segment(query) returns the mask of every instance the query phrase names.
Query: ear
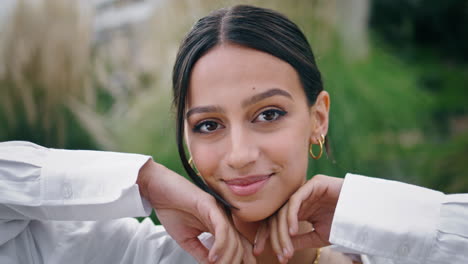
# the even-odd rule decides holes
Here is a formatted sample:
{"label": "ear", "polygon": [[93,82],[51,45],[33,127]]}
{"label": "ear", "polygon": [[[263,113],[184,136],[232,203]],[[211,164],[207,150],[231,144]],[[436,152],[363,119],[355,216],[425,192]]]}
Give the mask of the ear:
{"label": "ear", "polygon": [[311,131],[310,140],[311,144],[319,144],[318,140],[321,135],[326,136],[328,131],[329,118],[330,98],[328,92],[322,90],[319,94],[314,105],[310,109],[310,115],[312,127]]}

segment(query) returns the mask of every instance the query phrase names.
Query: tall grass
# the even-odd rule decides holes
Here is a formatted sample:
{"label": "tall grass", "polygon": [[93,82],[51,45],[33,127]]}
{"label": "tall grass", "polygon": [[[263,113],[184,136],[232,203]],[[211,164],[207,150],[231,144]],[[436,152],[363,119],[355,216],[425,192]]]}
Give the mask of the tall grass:
{"label": "tall grass", "polygon": [[94,101],[94,92],[89,83],[89,65],[91,21],[89,10],[85,10],[77,1],[67,2],[58,0],[38,1],[30,1],[20,0],[6,25],[4,25],[0,39],[1,68],[4,70],[0,73],[0,119],[1,125],[0,138],[4,140],[9,139],[21,139],[34,141],[41,144],[55,147],[76,146],[81,144],[72,143],[78,141],[85,146],[95,146],[95,140],[85,136],[87,132],[77,119],[75,111],[72,105],[88,104]]}

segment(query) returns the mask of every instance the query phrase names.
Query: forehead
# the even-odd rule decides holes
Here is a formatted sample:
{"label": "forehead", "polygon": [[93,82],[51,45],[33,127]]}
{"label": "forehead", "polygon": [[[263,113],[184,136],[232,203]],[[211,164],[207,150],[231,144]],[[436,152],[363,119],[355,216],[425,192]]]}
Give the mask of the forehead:
{"label": "forehead", "polygon": [[189,94],[188,101],[189,107],[194,104],[213,104],[213,101],[218,101],[224,98],[234,102],[253,95],[259,92],[273,88],[277,88],[286,90],[294,97],[300,98],[305,96],[299,77],[295,69],[288,63],[270,54],[243,46],[231,44],[224,44],[215,47],[197,61],[192,71],[189,86]]}

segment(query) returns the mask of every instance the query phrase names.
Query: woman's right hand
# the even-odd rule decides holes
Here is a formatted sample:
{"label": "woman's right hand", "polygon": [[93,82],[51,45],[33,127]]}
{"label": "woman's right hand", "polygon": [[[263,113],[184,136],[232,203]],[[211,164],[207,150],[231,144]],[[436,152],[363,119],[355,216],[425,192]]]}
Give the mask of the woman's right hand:
{"label": "woman's right hand", "polygon": [[[220,263],[256,263],[251,244],[237,232],[220,206],[212,196],[203,191],[183,177],[161,165],[149,160],[140,171],[137,183],[139,185],[142,196],[148,200],[156,211],[158,218],[172,238],[185,250],[193,256],[201,263],[213,262]],[[209,250],[201,243],[197,236],[204,232],[210,232],[214,237],[214,244]]]}
{"label": "woman's right hand", "polygon": [[[331,226],[342,185],[344,179],[322,175],[316,175],[302,186],[292,195],[287,203],[274,215],[268,220],[268,228],[260,228],[255,245],[254,252],[257,255],[263,251],[266,239],[269,237],[273,249],[282,263],[286,263],[288,259],[292,257],[295,250],[299,250],[305,248],[318,248],[330,245],[329,241]],[[299,221],[307,221],[313,225],[314,230],[306,233],[299,234]]]}

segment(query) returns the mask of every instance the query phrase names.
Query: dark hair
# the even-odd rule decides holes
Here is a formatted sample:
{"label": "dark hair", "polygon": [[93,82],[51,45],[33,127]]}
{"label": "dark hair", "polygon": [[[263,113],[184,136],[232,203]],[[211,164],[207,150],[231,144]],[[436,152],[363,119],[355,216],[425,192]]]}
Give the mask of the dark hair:
{"label": "dark hair", "polygon": [[188,163],[183,140],[187,93],[192,70],[197,60],[215,46],[225,43],[237,44],[268,53],[290,64],[297,72],[306,95],[309,106],[314,104],[318,95],[323,89],[321,75],[316,65],[313,53],[306,38],[297,25],[278,12],[268,9],[244,5],[238,5],[233,7],[216,10],[197,22],[183,40],[178,52],[173,70],[173,87],[174,105],[176,109],[176,137],[178,150],[181,161],[188,174],[195,184],[212,195],[226,206],[231,207],[226,201],[207,186]]}

